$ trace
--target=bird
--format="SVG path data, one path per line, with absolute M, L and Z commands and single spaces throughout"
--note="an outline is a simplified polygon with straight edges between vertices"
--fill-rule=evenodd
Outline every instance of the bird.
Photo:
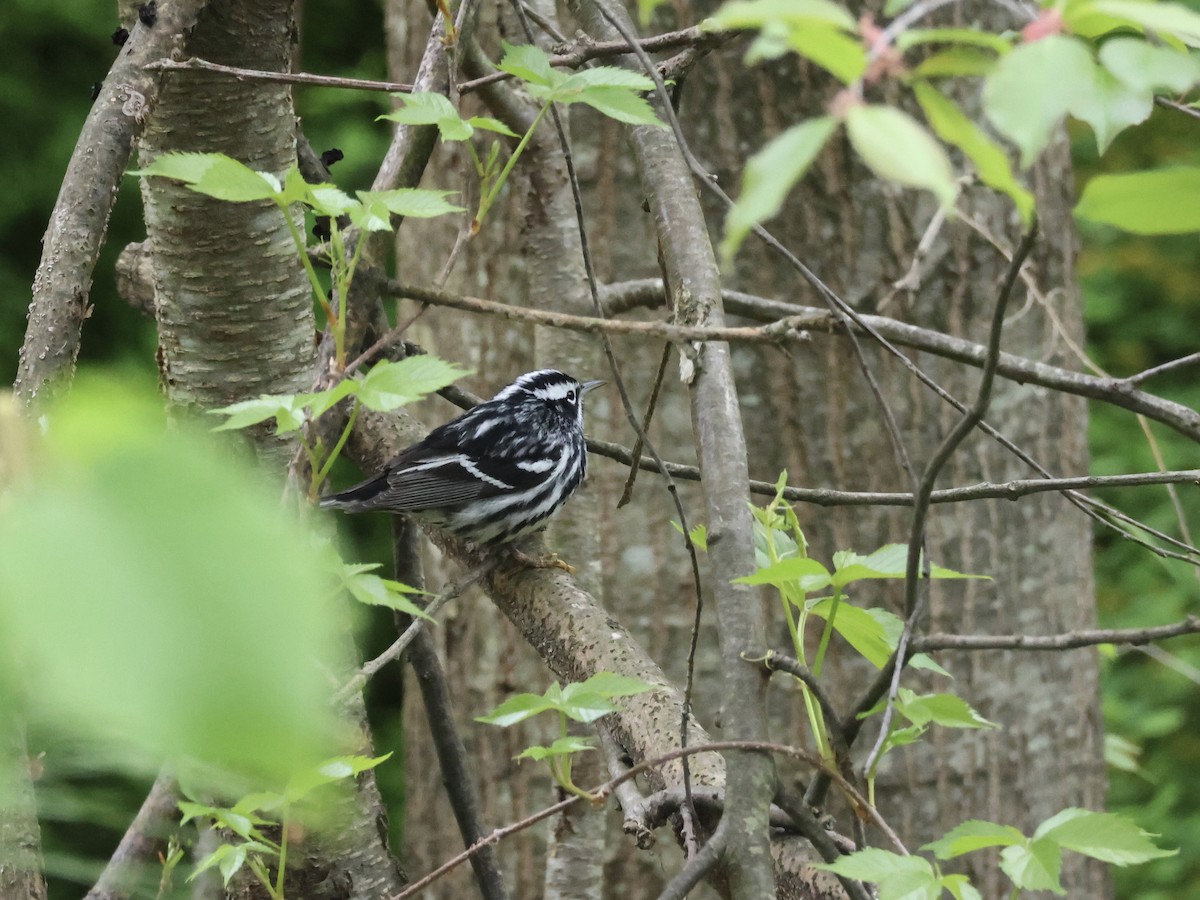
M 346 490 L 323 497 L 319 506 L 353 513 L 377 510 L 408 514 L 484 548 L 508 544 L 540 527 L 577 489 L 587 475 L 587 457 L 583 427 L 583 396 L 606 382 L 578 380 L 555 369 L 541 369 L 521 375 L 491 399 L 431 431 L 424 439 L 400 452 L 378 474 Z

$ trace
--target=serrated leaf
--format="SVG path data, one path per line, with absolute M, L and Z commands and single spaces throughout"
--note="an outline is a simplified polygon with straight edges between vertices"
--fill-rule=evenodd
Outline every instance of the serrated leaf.
M 357 392 L 361 403 L 371 409 L 379 411 L 388 411 L 419 400 L 427 395 L 443 388 L 471 372 L 432 355 L 410 356 L 397 362 L 384 361 L 376 364 L 362 380 Z
M 585 723 L 589 723 L 618 710 L 607 697 L 595 692 L 575 689 L 581 685 L 572 684 L 563 689 L 562 696 L 554 705 L 555 709 L 572 719 Z
M 1153 859 L 1176 855 L 1179 850 L 1167 850 L 1157 847 L 1150 838 L 1158 836 L 1144 831 L 1133 822 L 1120 815 L 1073 808 L 1062 811 L 1042 824 L 1035 833 L 1035 837 L 1052 841 L 1069 850 L 1118 866 L 1136 865 Z
M 802 177 L 839 124 L 833 117 L 819 117 L 789 128 L 772 139 L 747 161 L 743 174 L 741 191 L 736 202 L 730 209 L 726 219 L 724 240 L 721 246 L 721 256 L 728 263 L 752 227 L 778 214 L 787 194 Z
M 1028 167 L 1047 144 L 1055 128 L 1071 110 L 1081 103 L 1087 103 L 1094 84 L 1094 65 L 1089 52 L 1082 42 L 1074 38 L 1052 35 L 1036 42 L 1022 45 L 1003 57 L 984 85 L 983 102 L 986 115 L 999 131 L 1019 147 L 1021 167 Z
M 829 26 L 815 25 L 793 27 L 788 34 L 788 46 L 798 54 L 828 71 L 845 84 L 852 84 L 862 77 L 867 67 L 866 51 L 860 42 Z
M 240 202 L 272 199 L 281 194 L 282 186 L 274 175 L 253 170 L 244 164 L 224 154 L 168 153 L 158 157 L 148 166 L 131 174 L 142 176 L 161 176 L 184 182 L 194 191 L 221 200 Z
M 462 119 L 457 110 L 447 97 L 437 92 L 414 92 L 409 94 L 399 94 L 393 95 L 403 104 L 401 108 L 377 117 L 380 119 L 415 125 L 437 125 L 442 140 L 451 141 L 460 141 L 468 139 L 474 131 L 472 125 Z
M 1131 88 L 1142 91 L 1152 91 L 1162 89 L 1181 94 L 1189 90 L 1200 78 L 1200 62 L 1187 54 L 1165 47 L 1155 46 L 1143 40 L 1124 37 L 1115 37 L 1104 42 L 1099 51 L 1099 58 L 1102 65 L 1117 78 Z
M 651 684 L 633 677 L 605 671 L 596 673 L 584 681 L 571 684 L 564 691 L 564 697 L 571 688 L 577 688 L 598 694 L 605 697 L 622 697 L 663 690 L 663 686 Z
M 333 217 L 344 215 L 361 208 L 360 203 L 335 186 L 329 184 L 311 185 L 307 201 L 318 214 Z
M 666 124 L 659 119 L 650 104 L 638 94 L 626 88 L 614 87 L 590 87 L 569 98 L 562 98 L 564 102 L 581 102 L 616 120 L 632 125 L 645 125 L 666 128 Z M 557 90 L 554 98 L 559 99 Z
M 1026 890 L 1046 890 L 1061 895 L 1066 894 L 1059 881 L 1061 866 L 1061 849 L 1051 840 L 1037 840 L 1019 845 L 1004 848 L 1001 852 L 1000 868 L 1019 889 Z
M 835 568 L 832 584 L 843 587 L 858 580 L 903 578 L 906 573 L 908 548 L 903 544 L 887 544 L 868 555 L 861 556 L 851 551 L 839 551 L 832 556 Z M 939 566 L 930 564 L 930 577 L 934 579 L 982 579 L 988 576 L 961 573 Z
M 515 759 L 531 759 L 539 761 L 554 757 L 570 755 L 596 749 L 589 738 L 576 736 L 566 736 L 556 740 L 549 746 L 532 746 L 527 748 L 515 757 Z
M 842 6 L 829 0 L 733 0 L 722 5 L 714 15 L 705 21 L 703 27 L 707 30 L 733 30 L 751 28 L 760 28 L 772 23 L 782 23 L 790 25 L 807 25 L 814 21 L 827 23 L 849 31 L 856 29 L 856 22 L 849 12 Z
M 1013 200 L 1024 223 L 1028 225 L 1032 220 L 1035 204 L 1034 196 L 1015 180 L 1005 152 L 952 101 L 927 83 L 918 82 L 913 85 L 913 90 L 932 128 L 941 139 L 956 146 L 965 153 L 975 166 L 981 180 L 989 186 L 1006 194 Z
M 615 87 L 639 91 L 652 91 L 655 86 L 651 79 L 640 73 L 614 66 L 598 66 L 593 68 L 580 70 L 566 78 L 557 89 L 562 91 L 575 90 L 583 88 L 608 87 Z
M 918 670 L 924 670 L 933 672 L 946 677 L 953 678 L 952 674 L 929 656 L 923 653 L 919 653 L 913 655 L 908 662 L 909 667 Z
M 333 387 L 320 392 L 297 395 L 296 400 L 308 410 L 309 417 L 315 420 L 346 397 L 356 393 L 360 385 L 359 381 L 353 378 L 345 378 Z
M 1133 0 L 1099 0 L 1089 6 L 1094 11 L 1130 21 L 1148 30 L 1174 36 L 1192 46 L 1200 46 L 1200 14 L 1179 4 L 1160 2 L 1137 2 Z
M 494 118 L 479 116 L 474 116 L 466 120 L 467 124 L 477 129 L 498 133 L 512 137 L 519 137 L 516 133 L 504 123 Z M 494 145 L 498 150 L 498 145 Z
M 896 705 L 899 712 L 915 724 L 922 725 L 932 723 L 947 727 L 972 729 L 981 728 L 998 728 L 996 724 L 985 719 L 964 700 L 950 693 L 938 693 L 917 695 L 906 689 L 901 689 Z
M 966 875 L 959 874 L 942 875 L 941 883 L 952 895 L 957 900 L 983 900 L 982 895 L 969 881 Z
M 1135 173 L 1096 176 L 1086 184 L 1081 198 L 1074 211 L 1078 218 L 1111 225 L 1137 234 L 1177 234 L 1200 231 L 1200 204 L 1180 202 L 1180 198 L 1195 196 L 1200 189 L 1200 167 L 1176 167 Z
M 919 849 L 931 852 L 939 859 L 948 860 L 977 850 L 995 846 L 1014 846 L 1025 843 L 1026 838 L 1022 832 L 1011 826 L 998 824 L 982 820 L 969 820 L 957 826 L 936 841 L 924 845 Z
M 789 557 L 759 570 L 751 575 L 733 579 L 733 583 L 738 583 L 751 585 L 768 584 L 778 587 L 791 582 L 798 582 L 802 590 L 809 592 L 823 589 L 831 584 L 831 576 L 826 567 L 816 560 L 805 557 Z
M 888 637 L 874 610 L 865 610 L 843 601 L 839 605 L 833 621 L 833 629 L 876 668 L 881 668 L 890 657 L 895 645 Z M 807 609 L 826 620 L 832 608 L 832 599 L 827 597 L 808 603 Z
M 381 606 L 399 611 L 415 618 L 420 618 L 430 621 L 434 621 L 423 609 L 408 599 L 407 594 L 426 593 L 398 582 L 385 579 L 371 573 L 359 573 L 351 576 L 344 576 L 343 580 L 346 588 L 356 600 L 367 605 Z
M 476 717 L 475 721 L 505 727 L 513 725 L 540 713 L 555 708 L 555 703 L 546 697 L 530 693 L 516 694 L 504 702 L 487 715 Z
M 811 864 L 813 868 L 829 871 L 844 877 L 875 883 L 903 874 L 927 874 L 931 879 L 934 873 L 931 864 L 926 860 L 917 856 L 905 856 L 877 848 L 868 848 L 845 856 L 831 863 Z
M 299 202 L 307 204 L 311 202 L 311 187 L 304 179 L 297 166 L 294 162 L 285 175 L 283 189 L 277 200 L 286 205 Z
M 531 84 L 552 87 L 563 80 L 563 76 L 552 69 L 547 55 L 539 48 L 530 44 L 512 45 L 502 41 L 504 55 L 497 68 Z
M 257 398 L 240 402 L 224 407 L 206 411 L 212 415 L 224 415 L 228 417 L 226 421 L 214 427 L 212 431 L 222 431 L 239 429 L 265 421 L 272 418 L 276 420 L 276 432 L 281 434 L 299 429 L 305 422 L 303 403 L 299 402 L 296 395 L 264 395 Z
M 847 115 L 847 131 L 851 144 L 862 159 L 880 177 L 903 185 L 930 190 L 944 207 L 952 206 L 957 194 L 954 176 L 944 149 L 911 116 L 893 107 L 863 104 L 851 107 Z
M 444 198 L 456 192 L 445 190 L 437 190 L 413 188 L 402 188 L 386 191 L 360 191 L 356 194 L 365 208 L 380 205 L 392 214 L 416 218 L 428 218 L 455 212 L 464 212 L 463 208 L 450 203 Z

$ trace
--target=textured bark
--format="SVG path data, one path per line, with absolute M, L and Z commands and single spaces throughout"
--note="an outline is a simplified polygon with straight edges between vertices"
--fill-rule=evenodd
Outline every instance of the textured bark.
M 161 374 L 169 400 L 178 406 L 211 409 L 264 393 L 287 393 L 310 388 L 314 330 L 311 291 L 283 216 L 270 202 L 243 204 L 211 199 L 160 177 L 142 180 L 148 238 L 152 247 Z M 169 151 L 220 152 L 281 177 L 295 160 L 294 113 L 287 85 L 249 84 L 201 73 L 175 73 L 164 86 L 159 109 L 145 130 L 140 155 L 143 165 Z M 224 0 L 209 4 L 189 42 L 189 53 L 220 63 L 280 71 L 291 64 L 293 25 L 291 0 L 254 3 Z
M 204 4 L 201 0 L 182 0 L 167 5 L 159 14 L 153 27 L 136 25 L 114 63 L 84 125 L 64 178 L 43 242 L 43 252 L 33 285 L 28 328 L 21 349 L 15 391 L 27 405 L 47 399 L 68 386 L 79 350 L 82 324 L 89 314 L 89 298 L 93 274 L 102 246 L 116 194 L 128 165 L 133 144 L 158 102 L 163 75 L 143 69 L 148 62 L 180 52 L 187 32 Z
M 0 897 L 13 900 L 46 900 L 46 885 L 42 874 L 40 832 L 23 726 L 9 717 L 6 710 L 0 705 L 0 819 Z

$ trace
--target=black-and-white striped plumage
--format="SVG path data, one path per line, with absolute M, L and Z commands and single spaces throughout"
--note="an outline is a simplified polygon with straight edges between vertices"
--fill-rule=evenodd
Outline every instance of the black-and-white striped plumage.
M 508 543 L 540 525 L 571 496 L 586 476 L 587 460 L 583 429 L 583 395 L 604 382 L 581 382 L 557 370 L 545 369 L 524 374 L 493 398 L 431 432 L 425 439 L 401 452 L 379 474 L 343 492 L 323 498 L 320 505 L 355 512 L 377 510 L 410 513 L 477 544 Z

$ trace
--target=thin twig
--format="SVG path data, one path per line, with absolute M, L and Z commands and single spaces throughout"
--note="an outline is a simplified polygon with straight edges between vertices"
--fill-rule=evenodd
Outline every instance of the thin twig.
M 1192 615 L 1177 623 L 1142 628 L 1081 630 L 1046 636 L 1036 636 L 1020 634 L 1006 635 L 959 635 L 938 633 L 913 638 L 910 645 L 910 654 L 940 650 L 1008 650 L 1053 651 L 1090 647 L 1101 644 L 1131 645 L 1135 646 L 1176 637 L 1200 633 L 1200 616 Z
M 602 803 L 613 794 L 618 785 L 673 760 L 708 752 L 723 753 L 731 751 L 764 752 L 785 755 L 799 760 L 815 768 L 820 768 L 821 762 L 818 756 L 803 748 L 762 741 L 720 741 L 686 747 L 680 747 L 635 765 L 589 792 L 593 802 Z M 398 900 L 413 896 L 460 865 L 487 845 L 493 845 L 506 838 L 527 829 L 583 800 L 580 796 L 572 795 L 519 821 L 497 829 L 389 899 Z M 838 773 L 830 773 L 856 809 L 878 827 L 898 853 L 906 856 L 909 852 L 894 830 L 864 796 Z
M 894 656 L 896 660 L 877 739 L 863 766 L 863 772 L 869 777 L 881 753 L 889 732 L 908 643 L 927 600 L 929 560 L 921 552 L 925 542 L 925 525 L 935 482 L 943 467 L 958 447 L 983 419 L 989 405 L 1000 353 L 1000 342 L 1006 309 L 1021 268 L 1033 248 L 1037 235 L 1036 221 L 1030 228 L 1014 255 L 997 298 L 989 333 L 987 357 L 975 402 L 937 448 L 926 467 L 916 492 L 905 576 L 905 623 Z
M 397 659 L 425 625 L 426 619 L 415 618 L 408 628 L 385 650 L 373 659 L 365 663 L 336 694 L 335 698 L 340 700 L 362 688 L 370 678 L 388 663 Z M 480 579 L 494 563 L 490 561 L 471 570 L 449 584 L 423 608 L 426 615 L 432 617 L 445 604 L 458 596 L 469 586 Z

